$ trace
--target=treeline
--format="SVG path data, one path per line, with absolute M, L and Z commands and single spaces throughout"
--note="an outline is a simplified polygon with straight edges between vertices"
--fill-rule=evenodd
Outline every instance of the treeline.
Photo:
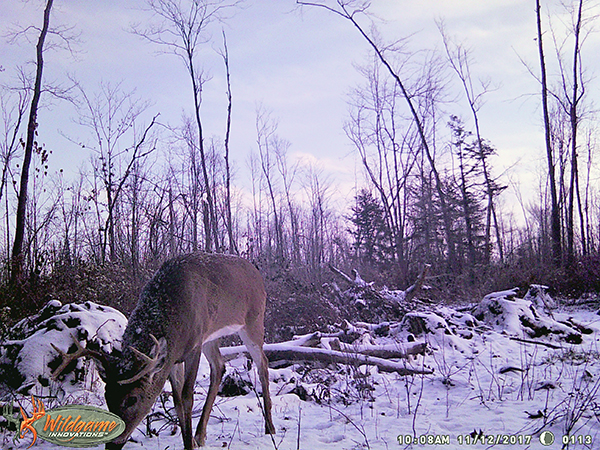
M 1 269 L 2 306 L 33 308 L 52 295 L 67 300 L 90 298 L 130 308 L 134 293 L 159 263 L 172 255 L 199 250 L 241 254 L 259 265 L 282 302 L 304 290 L 319 298 L 319 287 L 330 278 L 328 266 L 358 269 L 364 278 L 403 288 L 412 283 L 424 264 L 432 264 L 429 283 L 443 296 L 478 295 L 488 290 L 533 282 L 546 283 L 565 291 L 600 290 L 598 247 L 600 236 L 598 190 L 594 183 L 595 123 L 581 49 L 593 24 L 583 0 L 566 5 L 573 26 L 560 31 L 551 27 L 554 64 L 550 65 L 543 49 L 546 42 L 539 2 L 537 10 L 539 65 L 529 69 L 538 82 L 545 128 L 547 166 L 535 205 L 522 203 L 524 226 L 502 207 L 509 180 L 495 169 L 497 150 L 481 133 L 480 111 L 492 84 L 473 78 L 473 59 L 466 46 L 449 36 L 440 22 L 443 50 L 406 55 L 405 49 L 382 45 L 357 18 L 364 18 L 352 2 L 323 7 L 363 33 L 372 55 L 360 69 L 364 81 L 351 92 L 345 130 L 364 171 L 351 205 L 340 211 L 334 183 L 318 166 L 299 165 L 287 154 L 291 144 L 277 132 L 277 120 L 264 107 L 256 111 L 256 143 L 247 160 L 250 180 L 237 180 L 230 154 L 231 109 L 235 99 L 230 86 L 229 57 L 225 33 L 219 46 L 227 82 L 225 135 L 207 137 L 201 112 L 202 90 L 210 87 L 200 69 L 198 50 L 211 24 L 224 18 L 237 2 L 193 2 L 185 5 L 171 0 L 149 1 L 153 23 L 134 31 L 153 45 L 178 56 L 189 77 L 194 108 L 178 127 L 165 127 L 149 103 L 119 83 L 104 82 L 95 89 L 74 81 L 68 93 L 42 83 L 46 33 L 68 40 L 63 28 L 52 29 L 52 0 L 46 0 L 43 27 L 38 29 L 36 72 L 33 78 L 23 76 L 21 88 L 2 88 L 0 99 L 3 117 L 0 147 Z M 51 94 L 69 98 L 76 107 L 78 124 L 89 133 L 90 162 L 77 173 L 48 173 L 48 152 L 37 134 L 39 98 Z M 451 111 L 464 109 L 447 99 L 458 97 L 469 107 L 464 117 Z

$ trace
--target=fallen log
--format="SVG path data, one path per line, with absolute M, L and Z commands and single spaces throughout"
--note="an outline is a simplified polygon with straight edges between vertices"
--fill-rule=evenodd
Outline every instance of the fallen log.
M 352 276 L 348 275 L 341 270 L 330 264 L 328 265 L 331 271 L 351 285 L 351 289 L 353 293 L 365 293 L 375 299 L 386 302 L 390 302 L 391 298 L 383 291 L 379 291 L 374 288 L 372 283 L 368 283 L 362 279 L 355 269 L 352 270 Z M 399 301 L 404 304 L 413 300 L 423 287 L 431 265 L 425 264 L 415 283 L 410 286 L 404 291 L 398 291 L 402 294 L 399 298 Z
M 433 374 L 433 369 L 416 369 L 409 367 L 404 363 L 396 362 L 373 356 L 357 353 L 296 346 L 289 343 L 276 343 L 274 344 L 264 344 L 263 349 L 270 362 L 285 360 L 290 361 L 319 361 L 327 363 L 336 363 L 350 365 L 370 365 L 375 366 L 380 370 L 386 372 L 395 372 L 401 375 Z M 243 346 L 229 347 L 221 348 L 221 352 L 226 360 L 230 360 L 241 354 L 247 354 L 247 349 Z
M 371 301 L 386 301 L 383 295 L 373 287 L 373 282 L 369 283 L 362 279 L 362 278 L 356 269 L 352 269 L 352 276 L 348 275 L 341 270 L 329 264 L 329 267 L 332 272 L 337 275 L 345 281 L 350 284 L 351 288 L 347 291 L 341 293 L 353 300 L 363 302 L 367 299 Z
M 402 359 L 406 359 L 410 356 L 421 355 L 425 354 L 427 347 L 427 343 L 414 343 L 404 348 L 396 344 L 365 346 L 357 346 L 333 340 L 329 343 L 332 349 L 350 353 L 355 353 L 387 359 L 393 359 L 397 358 Z
M 349 276 L 342 271 L 331 264 L 328 264 L 330 270 L 350 284 L 354 284 L 354 280 Z

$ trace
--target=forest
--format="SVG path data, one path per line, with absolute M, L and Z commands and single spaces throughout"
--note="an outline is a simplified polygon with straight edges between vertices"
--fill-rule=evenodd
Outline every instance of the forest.
M 279 133 L 277 113 L 262 104 L 255 108 L 254 139 L 244 161 L 232 161 L 230 135 L 237 125 L 231 116 L 237 101 L 225 26 L 232 15 L 243 9 L 242 1 L 147 0 L 145 20 L 127 30 L 157 52 L 169 54 L 187 81 L 184 91 L 191 107 L 177 124 L 162 122 L 159 107 L 118 81 L 107 78 L 94 88 L 65 72 L 58 81 L 44 76 L 56 54 L 79 46 L 77 25 L 54 22 L 61 1 L 45 0 L 28 24 L 6 31 L 4 46 L 20 45 L 32 54 L 31 63 L 17 67 L 2 65 L 0 144 L 0 303 L 3 327 L 38 309 L 48 301 L 75 302 L 90 300 L 130 312 L 144 283 L 168 257 L 197 250 L 238 254 L 257 264 L 267 281 L 270 305 L 282 323 L 269 322 L 268 331 L 299 323 L 312 326 L 343 317 L 341 310 L 333 312 L 321 300 L 337 276 L 334 268 L 349 274 L 352 269 L 377 286 L 405 290 L 428 265 L 427 295 L 434 300 L 474 300 L 492 291 L 537 283 L 547 285 L 560 295 L 575 297 L 600 290 L 600 203 L 597 164 L 597 119 L 594 108 L 594 77 L 586 65 L 586 44 L 593 48 L 596 6 L 584 0 L 547 5 L 541 0 L 532 3 L 531 32 L 539 59 L 521 62 L 539 89 L 535 94 L 543 140 L 538 144 L 541 169 L 538 186 L 520 187 L 528 191 L 526 200 L 506 172 L 498 170 L 497 148 L 482 133 L 481 111 L 498 80 L 478 78 L 471 43 L 459 40 L 438 20 L 439 46 L 411 51 L 401 33 L 388 43 L 378 31 L 378 18 L 371 14 L 370 1 L 292 2 L 289 10 L 322 14 L 356 32 L 366 57 L 355 63 L 361 82 L 350 88 L 343 130 L 358 166 L 352 199 L 341 206 L 334 198 L 336 181 L 317 166 L 301 165 L 289 155 L 292 143 Z M 49 102 L 67 102 L 76 113 L 73 121 L 86 136 L 86 143 L 64 136 L 90 155 L 83 167 L 49 171 L 49 161 L 58 150 L 47 148 L 39 119 L 52 120 L 42 112 Z M 217 54 L 226 89 L 221 102 L 224 118 L 222 135 L 207 134 L 203 99 L 213 87 L 202 61 L 207 47 Z M 518 199 L 523 217 L 507 212 L 506 205 Z
M 117 434 L 88 442 L 116 449 L 209 448 L 369 450 L 454 447 L 597 449 L 600 438 L 600 199 L 597 102 L 598 3 L 586 0 L 515 0 L 403 2 L 395 0 L 172 0 L 64 2 L 60 0 L 32 0 L 0 3 L 0 363 L 0 448 L 49 450 L 75 442 L 93 421 L 56 425 L 64 411 L 97 411 L 122 423 Z

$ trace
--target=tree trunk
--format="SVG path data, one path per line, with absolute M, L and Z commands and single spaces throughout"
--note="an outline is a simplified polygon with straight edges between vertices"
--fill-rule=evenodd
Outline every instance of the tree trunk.
M 543 41 L 540 0 L 536 0 L 537 36 L 539 57 L 540 61 L 542 92 L 542 103 L 544 124 L 546 152 L 551 199 L 551 230 L 552 254 L 554 265 L 559 267 L 562 257 L 560 215 L 556 185 L 554 157 L 551 139 L 551 129 L 548 102 L 548 92 L 546 66 L 543 45 Z
M 193 55 L 193 51 L 188 51 L 188 67 L 192 83 L 194 103 L 194 109 L 195 117 L 198 133 L 198 146 L 200 154 L 202 172 L 206 197 L 206 202 L 204 216 L 205 242 L 205 251 L 211 252 L 219 247 L 217 230 L 216 217 L 214 210 L 214 199 L 209 178 L 206 158 L 204 146 L 203 129 L 200 113 L 201 100 L 200 97 L 200 91 L 202 87 L 202 83 L 197 79 L 194 66 Z
M 235 254 L 239 253 L 234 239 L 231 202 L 231 178 L 230 167 L 229 148 L 231 124 L 232 104 L 232 96 L 229 65 L 229 58 L 225 32 L 223 30 L 223 39 L 224 47 L 223 58 L 226 69 L 227 93 L 228 105 L 227 109 L 226 130 L 224 142 L 225 152 L 225 177 L 226 197 L 225 201 L 226 221 L 226 227 L 228 236 L 229 250 L 230 254 Z
M 575 254 L 575 229 L 574 212 L 576 199 L 580 202 L 577 144 L 577 138 L 579 119 L 578 107 L 582 94 L 579 93 L 579 78 L 580 62 L 579 58 L 580 50 L 580 35 L 582 15 L 583 0 L 580 0 L 577 12 L 577 17 L 574 32 L 573 66 L 572 81 L 572 96 L 569 102 L 569 117 L 571 129 L 571 169 L 569 187 L 569 192 L 567 210 L 567 263 L 570 267 L 574 264 Z M 583 227 L 580 232 L 584 233 Z
M 44 12 L 43 25 L 38 40 L 36 48 L 36 72 L 34 88 L 29 117 L 22 169 L 21 174 L 16 217 L 16 222 L 14 243 L 12 253 L 12 261 L 11 284 L 15 284 L 23 275 L 23 267 L 24 263 L 23 246 L 25 232 L 26 212 L 28 192 L 29 173 L 34 147 L 37 147 L 36 134 L 37 124 L 37 115 L 42 89 L 43 61 L 44 45 L 49 28 L 50 17 L 53 0 L 47 0 Z

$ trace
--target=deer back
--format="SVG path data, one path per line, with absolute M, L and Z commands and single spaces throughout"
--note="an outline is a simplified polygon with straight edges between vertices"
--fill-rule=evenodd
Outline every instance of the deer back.
M 252 264 L 241 258 L 228 255 L 196 253 L 172 259 L 163 265 L 144 289 L 137 305 L 130 318 L 123 340 L 123 348 L 132 346 L 146 353 L 154 346 L 149 334 L 166 340 L 170 359 L 174 362 L 180 361 L 194 348 L 209 340 L 234 332 L 235 328 L 244 326 L 250 320 L 264 316 L 265 306 L 265 291 L 262 276 Z

